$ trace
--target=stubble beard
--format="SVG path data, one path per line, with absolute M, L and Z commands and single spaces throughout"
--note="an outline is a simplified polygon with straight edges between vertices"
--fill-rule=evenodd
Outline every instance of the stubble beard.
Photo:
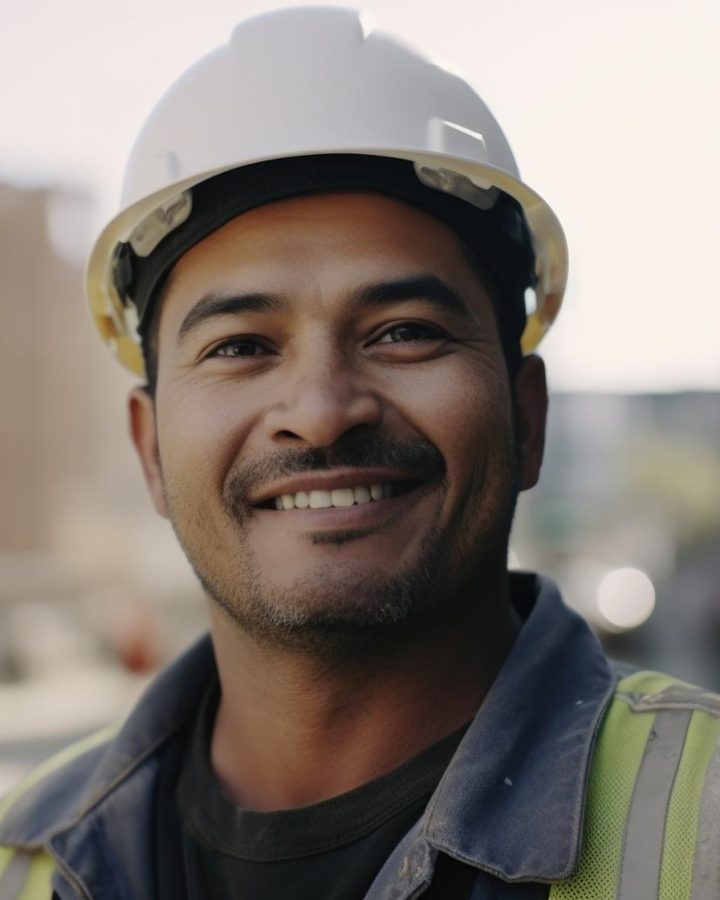
M 444 529 L 431 525 L 413 564 L 391 574 L 354 576 L 330 564 L 287 586 L 274 585 L 261 571 L 242 533 L 248 522 L 233 520 L 233 527 L 237 529 L 238 545 L 232 565 L 221 570 L 207 550 L 212 529 L 188 500 L 166 489 L 166 501 L 175 533 L 205 593 L 237 628 L 261 644 L 273 648 L 309 654 L 333 666 L 378 651 L 419 630 L 433 627 L 439 616 L 449 614 L 457 597 L 471 590 L 482 594 L 482 586 L 506 568 L 507 548 L 518 492 L 518 469 L 513 438 L 505 449 L 505 467 L 494 509 L 477 534 L 470 508 L 472 492 L 468 493 L 456 516 Z M 188 533 L 205 536 L 205 542 L 185 538 L 181 524 L 195 519 Z M 345 540 L 338 535 L 337 544 Z

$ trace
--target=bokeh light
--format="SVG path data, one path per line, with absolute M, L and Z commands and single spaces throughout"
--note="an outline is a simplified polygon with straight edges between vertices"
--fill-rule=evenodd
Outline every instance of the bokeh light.
M 656 595 L 654 586 L 647 574 L 636 568 L 624 567 L 611 571 L 602 578 L 597 588 L 597 608 L 611 630 L 624 631 L 638 627 L 649 619 L 655 607 Z

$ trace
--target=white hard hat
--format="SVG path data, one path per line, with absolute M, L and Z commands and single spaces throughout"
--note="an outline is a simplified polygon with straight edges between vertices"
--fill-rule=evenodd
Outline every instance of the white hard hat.
M 479 210 L 486 210 L 505 194 L 520 206 L 534 255 L 535 273 L 527 285 L 535 288 L 536 308 L 529 314 L 522 337 L 523 352 L 531 352 L 553 321 L 561 302 L 567 276 L 567 250 L 562 228 L 549 206 L 521 181 L 509 144 L 490 110 L 464 80 L 386 34 L 372 29 L 364 14 L 344 8 L 304 7 L 274 11 L 246 20 L 237 26 L 229 42 L 201 59 L 173 84 L 148 118 L 136 142 L 127 166 L 119 214 L 102 231 L 91 253 L 85 283 L 92 314 L 102 336 L 122 363 L 139 375 L 144 369 L 137 326 L 144 309 L 133 294 L 133 270 L 162 250 L 165 240 L 193 218 L 198 193 L 208 180 L 226 172 L 273 160 L 340 155 L 404 160 L 423 191 L 452 196 Z

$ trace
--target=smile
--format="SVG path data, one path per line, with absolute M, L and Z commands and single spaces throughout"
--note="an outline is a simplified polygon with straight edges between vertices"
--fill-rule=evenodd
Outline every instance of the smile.
M 334 532 L 349 530 L 381 528 L 405 514 L 419 499 L 426 495 L 433 483 L 416 480 L 380 480 L 353 484 L 348 478 L 343 485 L 321 486 L 310 483 L 301 490 L 286 490 L 254 505 L 267 522 L 283 520 L 286 527 L 298 527 L 302 530 L 310 529 L 314 533 L 330 530 Z
M 376 484 L 339 488 L 331 490 L 315 490 L 284 494 L 273 499 L 276 510 L 301 509 L 322 509 L 334 507 L 350 507 L 392 497 L 394 492 L 392 483 Z
M 279 482 L 248 498 L 250 505 L 258 509 L 275 511 L 344 509 L 375 504 L 409 493 L 423 484 L 425 480 L 413 477 L 414 473 L 376 469 L 359 470 L 347 467 L 324 471 L 305 472 Z

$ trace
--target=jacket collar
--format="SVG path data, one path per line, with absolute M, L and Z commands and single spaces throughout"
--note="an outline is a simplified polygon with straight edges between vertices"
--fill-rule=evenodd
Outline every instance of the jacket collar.
M 587 782 L 592 751 L 600 722 L 614 690 L 615 679 L 602 649 L 585 621 L 563 604 L 556 585 L 540 576 L 514 575 L 512 580 L 514 601 L 526 615 L 524 626 L 473 723 L 467 732 L 425 813 L 424 838 L 435 848 L 506 880 L 553 882 L 567 877 L 576 867 L 579 854 Z

